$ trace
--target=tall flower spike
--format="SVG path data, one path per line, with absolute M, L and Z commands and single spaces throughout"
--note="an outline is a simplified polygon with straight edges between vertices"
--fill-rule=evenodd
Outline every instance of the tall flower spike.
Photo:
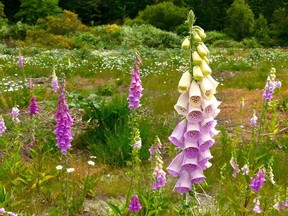
M 36 101 L 36 97 L 34 95 L 31 99 L 31 101 L 29 107 L 30 115 L 34 115 L 38 113 L 38 108 L 39 110 L 38 105 Z
M 204 171 L 213 165 L 209 160 L 213 157 L 210 152 L 210 148 L 216 141 L 212 138 L 220 132 L 215 129 L 217 122 L 215 118 L 221 110 L 217 107 L 221 104 L 215 97 L 216 89 L 219 83 L 211 76 L 212 71 L 209 65 L 209 61 L 207 57 L 209 50 L 202 41 L 206 35 L 203 29 L 198 26 L 194 26 L 195 18 L 194 12 L 190 10 L 187 21 L 189 25 L 190 39 L 189 37 L 190 65 L 189 70 L 182 74 L 178 86 L 178 91 L 182 93 L 174 107 L 178 114 L 185 117 L 175 128 L 169 138 L 170 142 L 178 147 L 177 149 L 181 151 L 173 160 L 166 170 L 171 175 L 179 178 L 175 186 L 176 191 L 180 193 L 187 193 L 192 188 L 192 184 L 201 184 L 205 180 Z M 191 50 L 195 46 L 197 50 Z
M 0 116 L 0 136 L 2 136 L 2 135 L 5 131 L 7 129 L 5 125 L 4 118 L 3 120 L 2 116 Z
M 135 71 L 133 68 L 131 71 L 131 80 L 130 84 L 128 100 L 129 102 L 129 109 L 132 110 L 136 109 L 141 106 L 140 101 L 141 96 L 142 98 L 142 93 L 143 87 L 142 89 L 142 84 L 140 76 L 140 65 L 142 64 L 139 53 L 136 53 L 136 60 Z
M 132 196 L 132 197 L 129 204 L 129 211 L 135 213 L 139 212 L 142 208 L 141 204 L 137 195 L 136 195 Z
M 262 187 L 265 181 L 266 181 L 265 176 L 266 170 L 264 169 L 260 170 L 259 170 L 256 176 L 252 178 L 251 185 L 250 183 L 250 188 L 255 192 L 259 191 Z
M 66 154 L 68 149 L 72 147 L 71 145 L 72 137 L 70 129 L 73 122 L 73 120 L 69 113 L 68 114 L 69 109 L 67 104 L 66 103 L 66 99 L 64 93 L 64 83 L 59 93 L 58 108 L 56 115 L 57 119 L 56 128 L 54 132 L 56 135 L 57 146 L 61 151 L 62 154 Z
M 18 66 L 21 68 L 23 68 L 24 64 L 23 66 L 23 57 L 21 53 L 19 53 Z
M 56 75 L 55 69 L 53 69 L 52 76 L 52 88 L 55 93 L 56 93 L 59 87 L 58 81 L 58 77 Z

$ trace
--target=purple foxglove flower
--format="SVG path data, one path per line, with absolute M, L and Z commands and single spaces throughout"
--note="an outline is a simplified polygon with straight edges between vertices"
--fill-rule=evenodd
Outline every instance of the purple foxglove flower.
M 214 118 L 219 114 L 220 110 L 219 108 L 218 110 L 218 108 L 221 103 L 221 102 L 216 99 L 214 95 L 210 100 L 203 99 L 202 102 L 201 106 L 203 110 L 203 116 L 206 118 L 212 117 Z
M 253 211 L 258 214 L 260 214 L 262 211 L 260 207 L 260 202 L 257 198 L 257 200 L 253 208 Z
M 166 169 L 169 174 L 175 177 L 176 177 L 180 176 L 182 168 L 182 167 L 184 156 L 183 152 L 182 152 L 178 154 L 173 160 L 167 168 L 168 169 Z
M 190 173 L 184 170 L 183 170 L 180 177 L 177 182 L 175 186 L 176 191 L 182 194 L 189 192 L 191 189 L 191 178 Z
M 17 107 L 13 107 L 12 110 L 11 114 L 13 115 L 11 116 L 16 118 L 19 114 L 20 111 L 19 110 Z
M 211 155 L 210 149 L 207 149 L 207 150 L 200 152 L 198 156 L 198 164 L 202 167 L 203 165 L 204 167 L 206 163 L 207 164 L 208 161 L 214 157 Z
M 273 206 L 273 208 L 279 211 L 281 210 L 281 206 L 279 202 L 276 202 Z
M 23 57 L 20 53 L 19 55 L 18 66 L 21 68 L 23 68 Z
M 5 125 L 4 119 L 0 116 L 0 136 L 2 136 L 2 135 L 5 131 L 7 129 Z
M 62 86 L 62 88 L 59 95 L 58 105 L 58 109 L 56 113 L 57 121 L 56 126 L 56 130 L 55 128 L 54 132 L 56 135 L 57 147 L 62 150 L 61 151 L 62 154 L 66 154 L 67 150 L 68 149 L 72 147 L 71 144 L 72 138 L 73 140 L 71 133 L 70 128 L 73 122 L 73 120 L 69 113 L 68 114 L 69 109 L 65 99 L 64 90 Z
M 198 169 L 198 159 L 196 158 L 191 158 L 185 157 L 185 154 L 184 156 L 182 165 L 182 169 L 190 173 L 197 169 Z
M 39 110 L 38 105 L 36 101 L 36 97 L 34 95 L 31 99 L 30 106 L 29 105 L 30 115 L 34 115 L 38 113 L 38 108 Z
M 189 106 L 189 112 L 187 116 L 188 122 L 191 123 L 198 123 L 202 121 L 203 117 L 202 111 L 200 107 L 196 107 L 196 108 L 191 106 L 190 104 Z
M 17 214 L 12 212 L 7 212 L 7 216 L 17 216 Z
M 215 125 L 216 127 L 217 121 L 213 119 L 215 118 L 210 117 L 208 118 L 204 118 L 202 122 L 201 123 L 201 127 L 200 129 L 201 133 L 209 133 L 213 127 L 214 129 Z
M 202 135 L 199 141 L 199 149 L 200 151 L 204 151 L 208 149 L 213 145 L 214 145 L 215 141 L 215 140 L 211 138 L 211 137 L 207 132 L 206 134 L 202 134 Z
M 136 213 L 142 209 L 142 208 L 141 204 L 137 195 L 136 195 L 132 196 L 132 197 L 129 204 L 129 211 L 135 213 Z
M 232 167 L 234 170 L 232 176 L 235 178 L 238 172 L 239 174 L 240 170 L 238 165 L 234 158 L 232 157 L 230 161 L 230 163 Z
M 168 138 L 171 143 L 178 147 L 183 147 L 184 143 L 184 134 L 186 131 L 187 123 L 186 119 L 185 119 L 181 121 L 175 128 L 172 133 L 169 137 L 170 138 Z
M 5 213 L 5 209 L 4 208 L 0 208 L 0 214 Z
M 202 183 L 205 179 L 206 178 L 203 173 L 202 169 L 199 167 L 197 167 L 199 168 L 195 170 L 190 174 L 191 176 L 191 182 L 195 184 L 198 184 Z
M 28 82 L 27 86 L 31 91 L 33 88 L 33 82 L 31 78 L 30 78 Z
M 270 80 L 267 80 L 266 84 L 265 85 L 264 91 L 262 96 L 264 100 L 268 102 L 271 101 L 274 91 L 275 87 L 274 82 Z
M 155 169 L 153 173 L 154 176 L 156 180 L 153 184 L 152 186 L 152 190 L 156 190 L 162 188 L 166 183 L 166 174 L 161 168 L 160 170 L 156 169 Z
M 143 146 L 142 145 L 141 139 L 137 141 L 133 144 L 133 148 L 135 148 L 139 149 Z
M 184 155 L 189 158 L 194 158 L 198 156 L 199 154 L 199 150 L 198 143 L 196 142 L 191 142 L 185 141 L 185 143 L 183 151 Z
M 205 164 L 199 164 L 201 168 L 203 171 L 211 167 L 212 166 L 212 162 L 211 164 L 208 160 Z
M 187 126 L 187 130 L 185 134 L 184 135 L 185 140 L 189 142 L 197 142 L 199 140 L 200 136 L 201 136 L 199 123 L 194 124 L 190 123 L 188 123 Z
M 257 121 L 258 119 L 255 113 L 254 113 L 252 118 L 250 119 L 250 123 L 254 128 L 257 124 Z
M 140 98 L 142 97 L 142 93 L 141 95 L 143 89 L 141 83 L 142 83 L 140 78 L 140 74 L 139 74 L 133 70 L 132 68 L 131 73 L 132 78 L 130 84 L 128 100 L 129 100 L 129 106 L 128 106 L 130 110 L 136 109 L 141 106 L 140 103 Z
M 265 176 L 266 170 L 264 169 L 261 171 L 259 170 L 256 176 L 252 178 L 252 180 L 250 186 L 251 189 L 256 192 L 260 190 L 262 187 L 265 181 L 266 181 Z
M 281 81 L 275 81 L 274 84 L 275 88 L 280 89 L 282 85 Z
M 58 76 L 57 78 L 55 70 L 53 70 L 52 75 L 52 86 L 53 92 L 55 92 L 56 93 L 59 87 L 58 80 Z

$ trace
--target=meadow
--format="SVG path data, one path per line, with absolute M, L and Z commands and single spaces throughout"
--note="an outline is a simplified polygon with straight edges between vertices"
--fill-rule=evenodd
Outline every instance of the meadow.
M 131 131 L 129 120 L 131 116 L 127 100 L 131 76 L 130 72 L 135 63 L 135 50 L 120 47 L 113 50 L 97 50 L 85 48 L 72 50 L 62 49 L 46 49 L 37 47 L 9 48 L 3 46 L 0 50 L 0 102 L 1 114 L 7 128 L 0 138 L 1 151 L 0 180 L 0 206 L 19 215 L 97 215 L 95 208 L 105 209 L 108 207 L 88 207 L 87 203 L 97 203 L 110 202 L 110 215 L 120 215 L 125 206 L 125 201 L 130 185 L 133 154 Z M 138 48 L 142 61 L 140 68 L 143 91 L 138 116 L 138 126 L 142 142 L 142 147 L 139 152 L 139 163 L 140 177 L 137 188 L 143 209 L 136 215 L 184 215 L 183 210 L 190 215 L 226 215 L 251 215 L 255 214 L 252 210 L 257 199 L 261 199 L 262 209 L 265 215 L 285 215 L 288 211 L 284 204 L 288 198 L 287 153 L 288 149 L 287 122 L 288 96 L 287 92 L 288 58 L 287 48 L 255 49 L 210 47 L 210 66 L 213 71 L 213 77 L 220 83 L 217 89 L 217 99 L 223 102 L 220 106 L 221 112 L 216 118 L 218 122 L 217 129 L 221 131 L 215 138 L 215 144 L 211 149 L 213 166 L 205 171 L 206 181 L 195 188 L 183 204 L 182 197 L 173 189 L 176 179 L 167 173 L 167 183 L 159 192 L 151 191 L 153 166 L 148 160 L 150 147 L 155 144 L 155 137 L 158 136 L 162 143 L 161 151 L 165 170 L 175 155 L 176 148 L 167 140 L 180 118 L 173 108 L 178 98 L 177 86 L 182 73 L 186 71 L 189 64 L 189 52 L 179 48 L 163 49 L 142 47 Z M 51 85 L 53 69 L 61 82 L 65 77 L 66 87 L 66 100 L 74 121 L 71 127 L 73 137 L 72 148 L 66 155 L 62 155 L 56 145 L 55 130 L 58 94 L 53 92 Z M 276 79 L 282 82 L 281 90 L 275 90 L 273 100 L 265 105 L 264 113 L 262 95 L 266 80 L 272 67 L 276 69 Z M 249 191 L 250 180 L 261 167 L 274 173 L 275 185 L 267 179 L 261 191 L 257 193 Z M 241 168 L 245 164 L 251 165 L 249 175 L 242 175 L 239 170 L 236 178 L 232 177 L 231 157 L 235 159 Z M 29 104 L 32 96 L 36 96 L 39 107 L 38 115 L 29 116 Z M 18 125 L 12 122 L 11 109 L 17 105 L 20 111 Z M 249 124 L 254 110 L 261 121 L 255 128 Z M 32 137 L 36 137 L 36 146 L 27 147 Z M 19 53 L 23 56 L 23 67 L 18 67 Z M 284 208 L 277 207 L 277 203 L 283 203 Z M 109 214 L 103 210 L 102 216 Z M 252 149 L 255 141 L 258 146 Z M 133 215 L 127 211 L 124 215 Z

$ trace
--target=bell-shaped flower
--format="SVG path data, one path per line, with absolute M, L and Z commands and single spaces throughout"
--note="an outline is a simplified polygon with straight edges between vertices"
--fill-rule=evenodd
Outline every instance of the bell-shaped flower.
M 189 112 L 187 116 L 187 119 L 189 123 L 198 123 L 202 121 L 203 117 L 202 111 L 200 107 L 194 107 L 190 105 L 189 106 Z
M 186 116 L 188 112 L 189 96 L 188 92 L 184 92 L 186 93 L 182 93 L 178 99 L 176 105 L 175 104 L 174 108 L 177 112 L 179 115 Z
M 190 86 L 189 91 L 189 102 L 191 106 L 196 107 L 200 107 L 201 103 L 201 91 L 198 83 L 194 80 L 193 80 Z
M 201 136 L 199 123 L 195 124 L 189 123 L 187 125 L 187 130 L 185 134 L 184 135 L 185 140 L 189 142 L 197 142 L 199 140 L 200 136 Z
M 201 66 L 196 65 L 194 66 L 193 67 L 193 78 L 198 81 L 201 81 L 203 78 L 203 73 L 200 67 Z
M 175 146 L 179 147 L 183 147 L 184 143 L 184 135 L 186 131 L 187 127 L 187 123 L 186 119 L 183 119 L 175 128 L 172 133 L 168 138 L 172 144 L 173 143 Z
M 211 154 L 210 149 L 206 149 L 205 151 L 200 151 L 198 157 L 198 164 L 201 166 L 205 165 L 209 160 L 213 158 L 213 156 Z
M 215 126 L 213 129 L 212 127 L 209 133 L 212 138 L 216 135 L 217 135 L 221 132 L 220 131 L 215 129 Z
M 194 158 L 198 156 L 199 152 L 198 143 L 196 142 L 191 142 L 185 141 L 185 143 L 183 151 L 184 155 L 189 158 Z
M 213 138 L 212 139 L 208 133 L 206 133 L 202 135 L 199 141 L 199 149 L 200 151 L 204 151 L 208 149 L 213 145 L 214 145 L 215 141 Z
M 204 43 L 202 43 L 198 45 L 201 45 L 203 47 L 207 54 L 208 56 L 210 53 L 210 52 L 206 45 Z
M 180 78 L 178 86 L 178 90 L 180 93 L 184 93 L 188 91 L 190 86 L 191 80 L 192 79 L 191 75 L 189 71 L 187 71 L 183 73 L 181 78 Z
M 203 60 L 202 58 L 197 51 L 194 51 L 192 54 L 193 63 L 196 65 L 200 65 Z M 194 79 L 195 77 L 193 72 L 193 74 Z M 203 73 L 202 76 L 203 78 Z
M 205 75 L 209 75 L 213 72 L 212 71 L 208 64 L 203 60 L 200 65 L 201 70 L 204 76 Z
M 5 125 L 4 118 L 3 120 L 2 116 L 0 116 L 0 136 L 2 136 L 2 135 L 6 130 L 7 129 Z
M 186 172 L 188 171 L 183 170 L 180 177 L 177 182 L 175 186 L 176 191 L 182 194 L 184 194 L 190 191 L 191 189 L 191 178 L 190 173 Z
M 221 103 L 221 102 L 216 99 L 214 95 L 213 96 L 210 100 L 208 100 L 204 98 L 202 101 L 201 106 L 203 110 L 203 116 L 207 118 L 208 117 L 212 117 L 214 118 L 219 114 L 220 110 L 219 108 L 218 110 L 218 108 Z
M 253 211 L 258 214 L 260 214 L 262 211 L 260 207 L 260 203 L 259 199 L 257 199 L 253 208 Z
M 202 122 L 200 123 L 201 127 L 200 129 L 201 133 L 209 133 L 213 127 L 214 128 L 216 126 L 217 122 L 213 117 L 208 117 L 210 118 L 204 118 Z
M 203 182 L 204 181 L 206 177 L 205 177 L 201 168 L 199 167 L 196 169 L 190 174 L 191 178 L 191 182 L 195 184 L 199 184 Z
M 180 176 L 182 169 L 182 167 L 184 156 L 183 152 L 182 152 L 178 154 L 173 160 L 167 168 L 168 169 L 166 169 L 169 174 L 175 177 L 176 177 Z
M 200 82 L 200 88 L 203 94 L 204 98 L 206 98 L 208 100 L 212 99 L 213 95 L 214 90 L 215 91 L 213 86 L 210 82 L 205 76 Z
M 199 165 L 203 171 L 211 167 L 212 166 L 212 162 L 211 164 L 208 160 L 205 164 L 199 164 Z
M 187 38 L 186 37 L 182 43 L 182 49 L 189 49 L 190 47 L 190 40 Z
M 193 37 L 194 41 L 199 42 L 203 41 L 202 40 L 198 33 L 195 31 L 193 31 Z
M 142 208 L 141 204 L 137 195 L 133 195 L 135 196 L 132 196 L 131 201 L 130 199 L 129 207 L 128 207 L 130 212 L 136 213 L 142 209 Z
M 203 44 L 200 44 L 196 47 L 197 51 L 202 58 L 205 56 L 207 56 L 209 54 L 206 49 L 201 45 Z
M 208 80 L 209 80 L 213 87 L 213 92 L 211 93 L 215 94 L 216 92 L 216 88 L 218 87 L 219 83 L 219 82 L 214 79 L 211 75 L 208 75 L 206 76 Z
M 34 115 L 38 113 L 39 108 L 37 102 L 36 103 L 36 98 L 34 95 L 31 99 L 29 107 L 30 115 Z
M 197 169 L 198 167 L 198 162 L 197 158 L 189 158 L 184 155 L 182 166 L 182 169 L 190 173 Z

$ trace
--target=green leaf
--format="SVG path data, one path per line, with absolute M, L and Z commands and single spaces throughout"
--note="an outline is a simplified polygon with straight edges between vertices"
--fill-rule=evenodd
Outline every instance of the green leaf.
M 111 209 L 116 215 L 121 215 L 121 210 L 115 205 L 109 202 L 107 202 L 108 205 Z

